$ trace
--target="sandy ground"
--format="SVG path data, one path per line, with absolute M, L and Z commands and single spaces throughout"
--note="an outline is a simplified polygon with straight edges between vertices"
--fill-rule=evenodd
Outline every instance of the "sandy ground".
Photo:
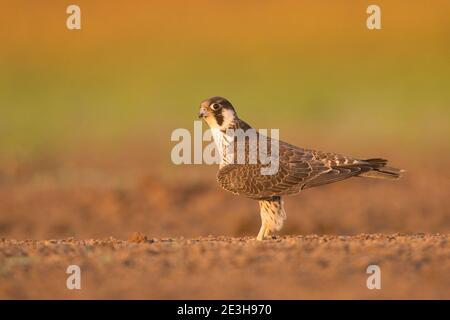
M 151 168 L 151 159 L 122 151 L 122 159 L 115 154 L 108 163 L 104 154 L 96 158 L 52 157 L 25 162 L 0 161 L 0 298 L 320 298 L 450 298 L 450 240 L 450 175 L 445 158 L 435 156 L 430 164 L 428 156 L 418 159 L 396 158 L 393 163 L 407 163 L 408 174 L 400 181 L 383 181 L 358 178 L 306 191 L 298 196 L 285 198 L 288 218 L 285 227 L 277 238 L 261 243 L 252 240 L 259 230 L 260 222 L 257 202 L 232 195 L 220 189 L 215 180 L 216 168 L 204 166 Z M 66 268 L 72 264 L 80 266 L 82 273 L 82 290 L 66 289 Z M 382 290 L 368 290 L 366 267 L 371 264 L 380 265 L 382 277 Z
M 450 238 L 444 235 L 373 235 L 363 234 L 356 236 L 294 236 L 280 237 L 260 243 L 248 238 L 210 237 L 191 239 L 149 239 L 141 235 L 126 242 L 114 239 L 81 241 L 74 239 L 39 241 L 24 241 L 0 240 L 0 298 L 182 298 L 186 299 L 237 298 L 249 299 L 304 298 L 450 298 L 450 278 L 447 273 L 450 268 Z M 81 290 L 67 290 L 66 285 L 66 268 L 74 263 L 81 268 Z M 366 285 L 367 278 L 366 267 L 373 264 L 378 265 L 381 271 L 381 290 L 369 290 Z

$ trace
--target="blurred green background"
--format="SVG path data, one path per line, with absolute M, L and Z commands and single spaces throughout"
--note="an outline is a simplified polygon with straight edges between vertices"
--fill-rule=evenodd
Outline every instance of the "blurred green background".
M 2 1 L 0 8 L 0 146 L 3 156 L 25 157 L 46 152 L 62 152 L 87 146 L 115 145 L 140 138 L 147 146 L 170 147 L 170 131 L 179 127 L 192 128 L 200 101 L 213 95 L 223 95 L 234 103 L 241 117 L 258 128 L 281 128 L 281 137 L 310 145 L 317 140 L 349 141 L 364 148 L 366 143 L 386 144 L 419 153 L 425 150 L 448 151 L 450 132 L 450 1 L 376 1 L 381 8 L 382 30 L 371 31 L 366 28 L 366 7 L 374 1 L 177 1 L 115 1 L 76 1 L 81 8 L 82 30 L 69 31 L 65 26 L 69 1 Z

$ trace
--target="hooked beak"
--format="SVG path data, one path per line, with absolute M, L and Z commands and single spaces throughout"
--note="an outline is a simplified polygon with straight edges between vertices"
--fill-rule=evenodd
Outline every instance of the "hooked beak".
M 201 118 L 203 118 L 207 113 L 207 109 L 205 107 L 201 107 L 199 113 L 198 117 Z

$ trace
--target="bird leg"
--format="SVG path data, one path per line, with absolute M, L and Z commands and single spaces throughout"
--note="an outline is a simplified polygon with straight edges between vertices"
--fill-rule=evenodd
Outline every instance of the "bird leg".
M 270 228 L 266 228 L 264 235 L 264 239 L 267 239 L 270 235 L 271 237 L 271 232 Z
M 269 228 L 263 221 L 259 232 L 257 236 L 256 240 L 261 241 L 265 239 L 270 236 L 271 232 L 270 228 Z
M 285 213 L 282 199 L 279 197 L 274 197 L 269 200 L 259 200 L 260 212 L 262 224 L 259 232 L 257 236 L 256 240 L 261 241 L 268 237 L 273 232 L 280 230 L 286 217 L 286 213 Z
M 257 236 L 256 240 L 260 241 L 264 240 L 265 237 L 268 230 L 268 229 L 264 223 L 263 221 L 259 232 Z

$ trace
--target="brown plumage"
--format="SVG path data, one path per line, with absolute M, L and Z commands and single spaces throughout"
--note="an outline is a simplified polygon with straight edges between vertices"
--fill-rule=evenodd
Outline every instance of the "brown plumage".
M 246 155 L 245 163 L 241 164 L 234 162 L 229 164 L 224 161 L 221 165 L 217 175 L 217 179 L 222 188 L 237 195 L 241 195 L 260 201 L 262 226 L 257 239 L 262 240 L 271 232 L 281 229 L 283 221 L 286 217 L 281 196 L 297 194 L 302 190 L 344 180 L 355 176 L 390 179 L 398 179 L 402 170 L 387 166 L 387 160 L 378 158 L 362 160 L 333 153 L 326 153 L 297 147 L 279 140 L 279 169 L 274 175 L 263 175 L 260 168 L 267 166 L 259 162 L 250 164 Z M 248 124 L 239 119 L 231 103 L 222 97 L 214 97 L 202 102 L 200 112 L 201 117 L 209 124 L 212 129 L 219 129 L 225 137 L 227 129 L 241 129 L 245 132 L 251 128 Z M 266 139 L 270 150 L 270 139 L 257 133 L 258 139 Z M 246 139 L 245 152 L 249 152 L 248 141 Z M 219 138 L 215 137 L 216 143 Z

